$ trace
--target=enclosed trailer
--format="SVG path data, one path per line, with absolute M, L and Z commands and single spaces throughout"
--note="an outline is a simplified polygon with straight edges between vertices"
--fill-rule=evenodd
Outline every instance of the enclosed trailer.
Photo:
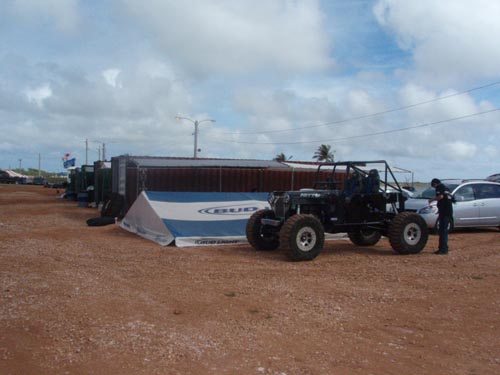
M 284 163 L 266 160 L 216 159 L 205 159 L 137 156 L 123 155 L 112 158 L 112 192 L 122 195 L 126 202 L 126 209 L 131 206 L 142 191 L 199 192 L 269 192 L 279 190 L 292 190 L 312 187 L 316 179 L 317 163 L 309 163 L 305 162 L 297 163 L 288 162 Z

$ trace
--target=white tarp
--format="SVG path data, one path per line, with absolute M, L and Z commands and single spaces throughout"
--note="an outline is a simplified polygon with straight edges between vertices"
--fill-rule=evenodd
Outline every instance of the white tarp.
M 29 176 L 23 175 L 12 170 L 6 170 L 4 171 L 9 177 L 14 178 L 25 178 Z
M 142 192 L 127 213 L 120 225 L 122 228 L 165 246 L 175 241 L 175 245 L 181 247 L 246 243 L 245 227 L 249 217 L 257 210 L 269 207 L 267 200 L 267 193 L 220 193 L 168 192 Z

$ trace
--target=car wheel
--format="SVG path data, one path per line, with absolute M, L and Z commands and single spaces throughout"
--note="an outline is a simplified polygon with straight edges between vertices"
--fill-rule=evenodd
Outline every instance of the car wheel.
M 246 236 L 248 241 L 254 249 L 259 250 L 274 250 L 278 248 L 280 243 L 277 233 L 273 232 L 268 232 L 264 230 L 262 225 L 261 220 L 265 218 L 270 219 L 274 219 L 275 217 L 273 210 L 267 210 L 263 209 L 255 212 L 249 219 L 246 225 Z
M 324 242 L 324 230 L 320 221 L 314 215 L 305 215 L 299 214 L 291 217 L 286 221 L 281 230 L 280 235 L 280 241 L 281 247 L 285 250 L 288 257 L 294 261 L 301 261 L 312 260 L 320 253 L 323 248 Z
M 388 235 L 390 244 L 395 251 L 400 254 L 415 254 L 421 252 L 427 243 L 428 237 L 428 228 L 423 218 L 418 214 L 411 212 L 402 212 L 395 217 L 390 225 Z
M 435 233 L 438 234 L 439 232 L 440 225 L 439 223 L 439 219 L 437 219 L 436 222 L 434 229 Z M 453 219 L 450 219 L 450 221 L 448 227 L 448 232 L 451 232 L 454 228 L 454 224 Z

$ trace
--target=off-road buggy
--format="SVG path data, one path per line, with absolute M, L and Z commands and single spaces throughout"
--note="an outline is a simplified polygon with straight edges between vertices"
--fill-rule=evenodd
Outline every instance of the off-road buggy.
M 312 189 L 302 189 L 298 191 L 275 191 L 270 194 L 268 200 L 271 208 L 257 211 L 249 219 L 246 226 L 247 241 L 257 250 L 274 250 L 280 248 L 286 251 L 289 258 L 294 261 L 313 260 L 324 247 L 325 233 L 346 233 L 351 241 L 357 246 L 371 246 L 377 243 L 382 235 L 387 237 L 393 249 L 400 254 L 417 254 L 425 247 L 428 237 L 427 225 L 419 214 L 404 211 L 405 197 L 401 188 L 387 162 L 383 161 L 355 161 L 322 164 L 318 167 L 315 184 Z

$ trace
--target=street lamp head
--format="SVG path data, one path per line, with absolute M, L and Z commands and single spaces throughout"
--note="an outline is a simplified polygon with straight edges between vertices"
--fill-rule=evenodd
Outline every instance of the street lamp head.
M 197 153 L 202 150 L 197 147 L 198 137 L 198 127 L 201 123 L 206 122 L 217 122 L 213 119 L 207 118 L 208 119 L 198 120 L 194 120 L 188 117 L 185 117 L 177 115 L 175 118 L 177 120 L 187 120 L 193 123 L 195 127 L 194 136 L 194 154 L 193 156 L 196 160 L 197 156 Z
M 177 115 L 176 117 L 175 115 L 175 120 L 179 121 L 180 120 L 187 120 L 195 124 L 199 124 L 203 122 L 217 122 L 213 119 L 207 118 L 208 119 L 199 120 L 195 120 L 191 118 Z
M 197 121 L 199 124 L 203 122 L 217 122 L 213 119 L 212 119 L 206 118 L 208 119 L 205 119 Z
M 176 117 L 175 115 L 175 120 L 179 121 L 182 120 L 187 120 L 193 123 L 197 122 L 196 121 L 188 117 L 185 117 L 177 115 Z

